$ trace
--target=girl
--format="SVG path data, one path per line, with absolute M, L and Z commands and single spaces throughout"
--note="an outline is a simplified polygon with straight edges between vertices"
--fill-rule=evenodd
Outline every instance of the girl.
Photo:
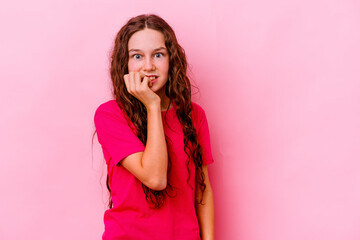
M 110 71 L 116 100 L 112 100 L 100 105 L 96 111 L 94 119 L 98 139 L 102 147 L 108 170 L 107 186 L 110 192 L 109 208 L 104 215 L 105 230 L 102 239 L 151 240 L 209 240 L 214 238 L 214 210 L 213 197 L 206 165 L 213 162 L 207 120 L 204 110 L 197 104 L 191 101 L 191 86 L 187 74 L 187 63 L 185 53 L 177 41 L 174 31 L 163 19 L 155 15 L 140 15 L 129 20 L 118 32 L 112 54 Z

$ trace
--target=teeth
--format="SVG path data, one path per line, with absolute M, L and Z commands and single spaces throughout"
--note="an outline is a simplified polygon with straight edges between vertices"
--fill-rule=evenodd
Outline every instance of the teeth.
M 155 80 L 157 78 L 155 76 L 151 76 L 150 79 L 151 80 Z

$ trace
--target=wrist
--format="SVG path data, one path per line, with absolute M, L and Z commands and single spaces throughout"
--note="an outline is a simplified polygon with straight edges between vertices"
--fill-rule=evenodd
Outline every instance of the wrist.
M 155 102 L 151 104 L 147 106 L 146 107 L 147 111 L 161 111 L 161 106 L 160 102 Z

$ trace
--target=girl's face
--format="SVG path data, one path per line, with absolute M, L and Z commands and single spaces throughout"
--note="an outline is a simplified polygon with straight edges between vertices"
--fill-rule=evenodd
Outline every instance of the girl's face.
M 151 88 L 153 91 L 164 96 L 165 94 L 165 85 L 168 79 L 169 63 L 169 57 L 167 49 L 165 45 L 164 35 L 160 32 L 156 30 L 146 28 L 146 29 L 135 32 L 130 38 L 128 44 L 129 59 L 128 64 L 128 72 L 139 72 L 149 77 L 156 77 L 152 82 L 153 84 Z

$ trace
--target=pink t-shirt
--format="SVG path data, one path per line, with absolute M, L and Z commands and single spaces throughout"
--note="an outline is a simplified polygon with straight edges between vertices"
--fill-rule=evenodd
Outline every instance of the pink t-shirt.
M 135 240 L 200 240 L 199 227 L 195 207 L 195 165 L 191 159 L 189 166 L 191 188 L 187 182 L 188 176 L 187 165 L 187 157 L 184 148 L 182 125 L 178 120 L 176 114 L 176 105 L 167 111 L 162 111 L 163 125 L 168 147 L 168 153 L 171 160 L 171 171 L 168 175 L 169 181 L 173 188 L 169 193 L 174 197 L 167 197 L 163 206 L 159 209 L 150 208 L 143 191 L 141 182 L 123 167 L 117 164 L 127 156 L 136 152 L 144 151 L 145 145 L 136 137 L 134 125 L 130 122 L 129 127 L 127 117 L 117 104 L 114 99 L 99 106 L 96 111 L 94 119 L 98 137 L 106 160 L 113 203 L 113 208 L 105 211 L 104 218 L 105 230 L 103 234 L 103 239 L 108 240 L 118 239 Z M 193 109 L 192 113 L 193 121 L 203 153 L 203 164 L 205 165 L 213 162 L 210 144 L 209 131 L 205 111 L 197 104 L 192 102 Z

